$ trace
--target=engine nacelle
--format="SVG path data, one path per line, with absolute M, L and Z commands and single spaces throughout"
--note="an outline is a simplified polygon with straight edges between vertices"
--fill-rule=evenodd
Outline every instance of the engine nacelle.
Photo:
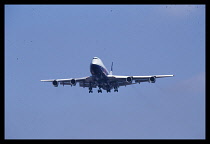
M 52 83 L 54 87 L 58 87 L 58 83 L 55 79 Z
M 132 83 L 132 77 L 127 77 L 126 80 L 126 82 L 131 83 Z
M 151 83 L 155 83 L 156 79 L 154 76 L 153 76 L 149 78 L 149 82 Z
M 77 80 L 73 79 L 70 81 L 71 85 L 75 86 L 76 85 L 76 81 Z

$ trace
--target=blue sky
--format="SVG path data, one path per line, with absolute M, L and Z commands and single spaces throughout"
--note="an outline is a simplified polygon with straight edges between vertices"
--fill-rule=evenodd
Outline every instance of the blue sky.
M 5 139 L 12 139 L 136 139 L 205 139 L 205 5 L 40 5 L 5 5 Z M 98 94 L 96 88 L 90 95 L 87 88 L 64 86 L 55 87 L 50 83 L 39 82 L 43 79 L 76 78 L 90 75 L 89 64 L 94 56 L 100 57 L 110 71 L 111 62 L 114 62 L 113 74 L 122 75 L 149 75 L 172 74 L 176 76 L 171 78 L 158 79 L 155 84 L 145 83 L 119 88 L 119 93 L 106 93 Z

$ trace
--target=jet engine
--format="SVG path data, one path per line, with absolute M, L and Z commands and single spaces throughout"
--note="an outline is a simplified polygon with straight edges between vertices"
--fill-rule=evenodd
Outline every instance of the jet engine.
M 55 79 L 52 83 L 54 86 L 54 87 L 58 87 L 58 83 Z
M 71 85 L 75 86 L 76 85 L 76 81 L 77 80 L 73 79 L 71 80 L 70 81 Z
M 131 83 L 132 81 L 132 77 L 127 77 L 126 80 L 126 82 Z
M 155 83 L 156 79 L 154 76 L 153 76 L 149 78 L 149 82 L 151 83 Z

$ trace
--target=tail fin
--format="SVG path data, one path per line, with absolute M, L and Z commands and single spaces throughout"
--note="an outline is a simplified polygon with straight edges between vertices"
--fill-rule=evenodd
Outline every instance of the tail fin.
M 112 75 L 113 71 L 113 61 L 111 67 L 110 75 Z

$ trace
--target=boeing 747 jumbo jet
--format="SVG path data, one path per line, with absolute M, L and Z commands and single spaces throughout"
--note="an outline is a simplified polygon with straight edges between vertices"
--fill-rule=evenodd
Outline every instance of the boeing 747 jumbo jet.
M 97 88 L 98 86 L 98 93 L 102 93 L 102 89 L 106 90 L 108 92 L 106 93 L 111 92 L 111 89 L 114 89 L 114 92 L 118 92 L 118 88 L 121 86 L 123 86 L 135 84 L 143 82 L 146 82 L 155 83 L 157 77 L 158 78 L 171 77 L 175 75 L 161 75 L 141 76 L 125 76 L 113 75 L 112 72 L 113 67 L 113 63 L 112 62 L 111 70 L 109 73 L 108 71 L 101 60 L 97 57 L 94 57 L 90 65 L 90 71 L 92 75 L 92 76 L 85 77 L 79 78 L 59 79 L 41 80 L 43 82 L 52 82 L 52 83 L 56 88 L 60 84 L 64 86 L 64 85 L 68 85 L 75 86 L 78 82 L 79 84 L 79 86 L 84 88 L 87 87 L 89 88 L 89 93 L 93 93 L 92 87 L 93 88 Z

